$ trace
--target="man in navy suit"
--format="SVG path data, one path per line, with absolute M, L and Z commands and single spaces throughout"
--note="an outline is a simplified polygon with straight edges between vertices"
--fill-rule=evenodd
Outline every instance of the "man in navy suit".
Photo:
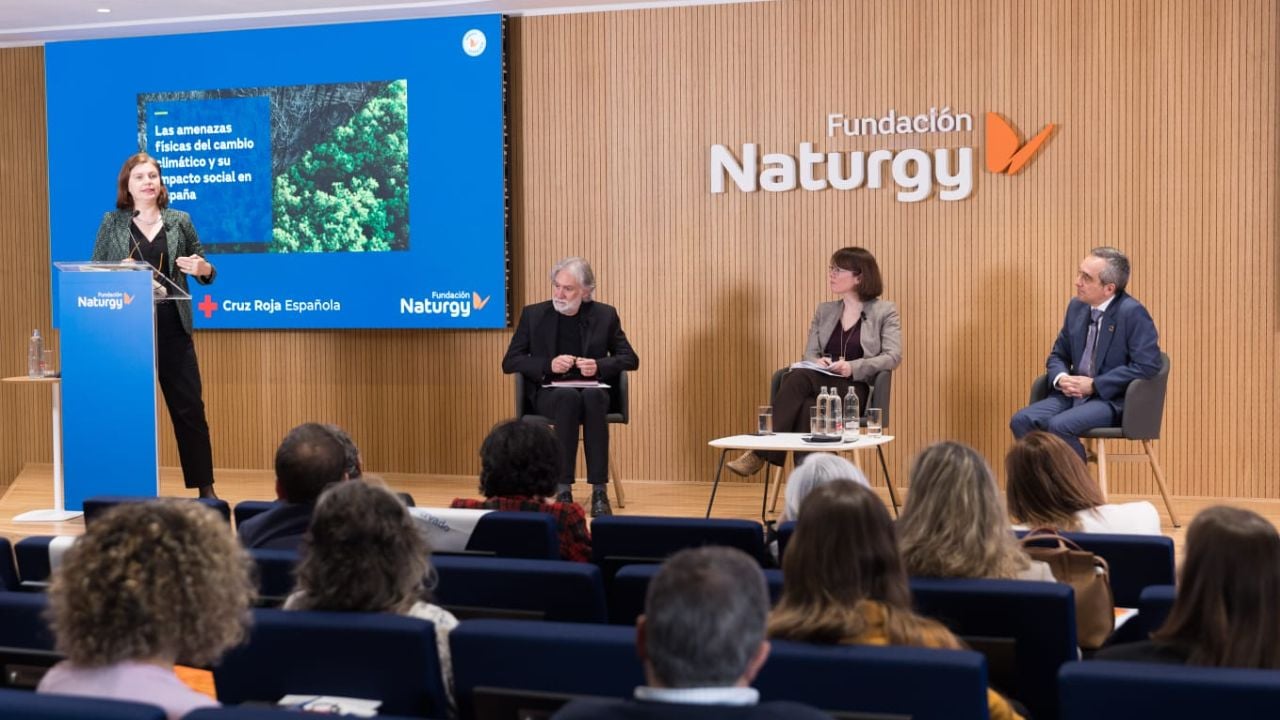
M 568 257 L 557 262 L 550 271 L 553 299 L 525 307 L 502 364 L 504 374 L 520 373 L 525 379 L 526 404 L 533 407 L 536 413 L 551 418 L 561 450 L 561 470 L 556 501 L 573 503 L 572 488 L 580 427 L 582 432 L 588 482 L 592 487 L 591 516 L 612 514 L 607 495 L 609 438 L 607 419 L 611 397 L 606 388 L 542 387 L 556 381 L 594 381 L 615 386 L 621 372 L 637 370 L 639 361 L 622 329 L 617 311 L 607 304 L 594 301 L 595 279 L 591 266 L 581 257 Z
M 757 562 L 742 551 L 733 548 L 709 546 L 682 550 L 666 560 L 647 588 L 644 613 L 636 622 L 636 646 L 648 684 L 634 689 L 634 699 L 580 699 L 570 702 L 552 717 L 559 720 L 830 720 L 829 716 L 794 702 L 759 702 L 759 692 L 750 686 L 769 655 L 770 645 L 765 635 L 770 604 L 765 579 Z
M 1143 305 L 1124 291 L 1131 273 L 1128 258 L 1116 248 L 1098 247 L 1082 261 L 1075 281 L 1076 297 L 1069 303 L 1062 328 L 1046 361 L 1046 367 L 1053 389 L 1047 397 L 1017 412 L 1011 420 L 1010 427 L 1015 437 L 1020 438 L 1034 430 L 1044 430 L 1060 436 L 1083 458 L 1086 453 L 1077 436 L 1089 429 L 1116 425 L 1121 417 L 1126 389 L 1132 380 L 1152 378 L 1161 368 L 1161 356 L 1155 324 Z

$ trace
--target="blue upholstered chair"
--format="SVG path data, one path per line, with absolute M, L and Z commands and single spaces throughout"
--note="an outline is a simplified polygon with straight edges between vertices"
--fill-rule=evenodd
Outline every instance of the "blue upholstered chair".
M 791 539 L 795 530 L 796 521 L 787 521 L 778 525 L 777 530 L 778 554 L 778 561 L 780 565 L 784 556 L 785 550 Z
M 7 591 L 13 591 L 20 588 L 20 576 L 16 568 L 14 550 L 8 538 L 0 537 L 0 590 Z
M 594 519 L 591 526 L 593 562 L 602 567 L 608 580 L 622 565 L 640 562 L 658 562 L 684 548 L 712 545 L 726 546 L 740 549 L 763 564 L 767 561 L 763 538 L 763 527 L 757 522 L 745 520 L 712 518 L 683 518 L 617 515 Z
M 381 700 L 383 713 L 421 717 L 444 717 L 447 712 L 447 699 L 441 676 L 433 623 L 425 620 L 384 613 L 289 611 L 262 609 L 254 611 L 253 626 L 247 643 L 231 651 L 213 670 L 219 700 L 230 705 L 251 701 L 273 703 L 286 694 L 321 694 Z
M 1107 560 L 1110 572 L 1110 580 L 1115 603 L 1119 607 L 1136 608 L 1143 589 L 1152 585 L 1174 585 L 1176 575 L 1173 539 L 1160 535 L 1141 535 L 1068 532 L 1061 534 L 1084 549 Z M 1019 537 L 1025 535 L 1026 531 L 1017 531 Z
M 229 504 L 225 500 L 214 498 L 159 498 L 147 496 L 129 496 L 101 495 L 85 499 L 83 504 L 84 520 L 86 526 L 95 520 L 101 513 L 118 504 L 130 502 L 145 502 L 160 499 L 183 499 L 201 503 L 215 510 L 230 524 L 231 520 L 231 512 Z
M 634 628 L 604 625 L 488 619 L 463 621 L 450 635 L 456 697 L 461 718 L 471 717 L 475 688 L 483 687 L 538 691 L 566 694 L 629 698 L 636 686 L 645 684 L 643 670 L 636 653 Z
M 259 596 L 259 605 L 269 607 L 281 605 L 294 588 L 296 568 L 299 560 L 299 552 L 292 550 L 262 549 L 250 549 L 248 552 L 253 561 L 257 571 L 257 581 Z
M 83 720 L 88 717 L 97 720 L 165 720 L 167 714 L 159 707 L 145 704 L 92 698 L 41 694 L 25 691 L 0 689 L 0 717 L 27 720 Z
M 561 622 L 603 623 L 607 621 L 607 609 L 601 571 L 596 565 L 558 560 L 533 560 L 529 559 L 439 555 L 432 558 L 439 580 L 434 592 L 436 601 L 462 617 L 486 616 L 484 609 L 498 612 L 530 613 L 532 617 Z
M 1069 584 L 1013 580 L 912 578 L 910 584 L 917 612 L 938 620 L 987 655 L 990 682 L 997 690 L 1024 703 L 1037 719 L 1054 718 L 1057 708 L 1056 681 L 1058 670 L 1062 664 L 1078 659 L 1074 594 Z
M 1129 720 L 1133 718 L 1258 718 L 1275 717 L 1280 706 L 1280 671 L 1199 667 L 1127 662 L 1091 661 L 1064 665 L 1059 673 L 1060 720 Z
M 1143 630 L 1142 637 L 1137 639 L 1145 639 L 1148 634 L 1158 629 L 1166 620 L 1171 611 L 1176 595 L 1176 588 L 1171 585 L 1148 586 L 1141 594 L 1138 604 L 1139 614 L 1129 622 L 1137 621 Z
M 609 590 L 609 623 L 625 625 L 634 625 L 637 617 L 643 613 L 647 588 L 661 566 L 657 564 L 633 564 L 622 567 L 614 577 Z M 781 595 L 783 584 L 782 570 L 766 569 L 764 573 L 770 596 L 771 603 L 776 603 Z
M 246 500 L 238 502 L 235 506 L 233 511 L 235 526 L 237 529 L 246 521 L 255 516 L 273 508 L 281 503 L 277 501 Z
M 44 618 L 48 605 L 48 597 L 42 593 L 6 591 L 0 593 L 0 646 L 40 650 L 52 650 L 54 646 L 54 638 Z
M 55 547 L 65 548 L 74 543 L 77 536 L 32 535 L 19 540 L 13 547 L 20 588 L 30 590 L 44 590 L 51 578 L 52 556 Z
M 499 557 L 554 560 L 560 560 L 558 530 L 554 519 L 550 514 L 510 511 L 496 511 L 487 513 L 479 518 L 467 544 L 467 551 L 491 554 Z
M 753 684 L 760 692 L 762 701 L 788 700 L 807 704 L 828 711 L 902 715 L 917 720 L 985 720 L 988 716 L 986 660 L 978 652 L 904 647 L 824 646 L 773 640 L 769 657 Z

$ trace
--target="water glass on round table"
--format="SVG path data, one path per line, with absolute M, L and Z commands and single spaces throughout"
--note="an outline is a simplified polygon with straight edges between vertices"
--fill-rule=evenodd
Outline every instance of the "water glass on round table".
M 883 429 L 882 424 L 883 411 L 879 408 L 868 408 L 866 414 L 866 423 L 867 431 L 869 436 L 875 438 L 881 437 Z
M 757 435 L 773 435 L 773 431 L 772 418 L 773 410 L 770 405 L 763 405 L 758 407 L 758 416 Z

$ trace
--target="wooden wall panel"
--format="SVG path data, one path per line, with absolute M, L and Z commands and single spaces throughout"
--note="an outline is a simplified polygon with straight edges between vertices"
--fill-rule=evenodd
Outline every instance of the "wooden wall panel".
M 1280 498 L 1277 398 L 1277 8 L 1270 0 L 781 0 L 776 2 L 521 18 L 510 21 L 512 268 L 516 307 L 548 295 L 547 267 L 559 256 L 582 253 L 597 267 L 600 299 L 616 305 L 643 362 L 633 382 L 633 425 L 614 434 L 618 467 L 630 478 L 707 481 L 715 464 L 707 439 L 750 429 L 754 406 L 765 401 L 770 371 L 798 356 L 814 303 L 827 299 L 824 269 L 831 250 L 850 243 L 868 247 L 882 260 L 888 292 L 903 314 L 905 357 L 894 386 L 891 471 L 903 485 L 911 455 L 938 439 L 956 439 L 976 445 L 998 469 L 1009 440 L 1007 428 L 1058 329 L 1078 260 L 1095 244 L 1116 244 L 1134 260 L 1131 291 L 1151 309 L 1174 364 L 1160 454 L 1176 495 Z M 314 417 L 349 427 L 375 469 L 465 475 L 477 472 L 476 448 L 490 424 L 511 413 L 511 383 L 497 369 L 510 332 L 302 332 L 202 332 L 198 337 L 218 467 L 269 467 L 274 446 L 289 426 Z M 710 194 L 708 152 L 713 143 L 795 154 L 802 140 L 824 151 L 976 146 L 975 194 L 963 202 L 897 203 L 892 190 Z M 10 182 L 0 188 L 0 264 L 8 313 L 0 314 L 0 352 L 17 372 L 28 325 L 48 323 L 40 51 L 0 50 L 6 104 L 0 111 L 0 159 Z M 827 138 L 825 115 L 878 116 L 891 108 L 914 115 L 934 105 L 974 115 L 974 133 Z M 25 461 L 46 458 L 49 442 L 39 393 L 4 388 L 6 431 L 0 439 L 0 483 Z M 1050 121 L 1060 126 L 1035 162 L 1016 177 L 993 175 L 981 168 L 985 111 L 1001 112 L 1029 137 Z M 1138 464 L 1114 467 L 1113 492 L 1155 493 L 1148 470 Z M 171 438 L 165 437 L 161 462 L 177 464 Z

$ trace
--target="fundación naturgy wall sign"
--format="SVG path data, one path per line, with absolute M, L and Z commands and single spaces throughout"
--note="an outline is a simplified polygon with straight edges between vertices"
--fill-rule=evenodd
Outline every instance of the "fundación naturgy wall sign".
M 742 192 L 787 192 L 798 188 L 806 191 L 879 189 L 892 182 L 898 202 L 919 202 L 931 197 L 936 186 L 941 201 L 966 200 L 974 191 L 974 147 L 884 149 L 823 152 L 814 148 L 814 142 L 799 142 L 797 155 L 772 151 L 762 155 L 758 143 L 743 143 L 738 154 L 725 145 L 713 144 L 710 151 L 710 193 L 725 193 L 730 184 Z M 972 114 L 931 107 L 928 113 L 901 116 L 893 108 L 881 117 L 850 117 L 840 113 L 829 113 L 824 120 L 827 138 L 940 133 L 974 133 Z M 1026 166 L 1052 134 L 1056 124 L 1048 124 L 1026 144 L 1012 124 L 995 112 L 985 113 L 986 168 L 990 173 L 1014 175 Z

